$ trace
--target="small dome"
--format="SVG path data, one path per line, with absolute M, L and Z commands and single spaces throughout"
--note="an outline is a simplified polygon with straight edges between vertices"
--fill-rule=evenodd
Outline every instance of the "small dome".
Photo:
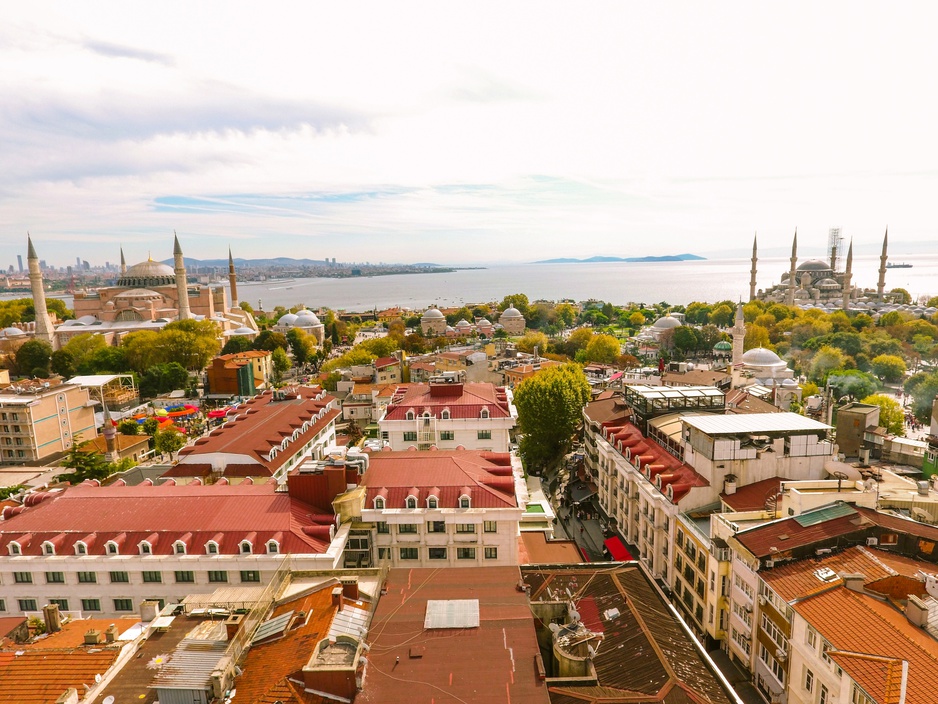
M 307 310 L 298 312 L 294 325 L 301 328 L 314 327 L 322 324 L 316 315 L 310 311 Z
M 256 333 L 253 329 L 246 327 L 239 327 L 231 332 L 231 336 L 237 336 L 252 335 Z
M 292 313 L 287 313 L 278 320 L 277 326 L 293 326 L 298 316 Z
M 155 300 L 163 298 L 159 293 L 145 288 L 134 288 L 116 295 L 114 300 Z M 79 319 L 84 321 L 84 318 L 93 316 L 84 316 Z
M 522 318 L 523 316 L 517 308 L 513 307 L 509 307 L 500 315 L 500 319 Z
M 16 337 L 26 335 L 23 331 L 17 328 L 13 327 L 8 327 L 3 329 L 0 333 L 4 337 Z
M 732 345 L 729 341 L 721 340 L 714 345 L 713 349 L 717 351 L 728 351 L 732 350 Z
M 828 263 L 818 259 L 810 259 L 797 266 L 797 271 L 801 272 L 822 271 L 831 271 L 830 266 Z
M 458 328 L 462 328 L 471 327 L 471 324 L 467 321 L 464 319 L 462 319 L 457 322 L 456 327 Z
M 171 285 L 176 283 L 175 271 L 167 265 L 151 259 L 131 266 L 118 280 L 117 285 L 121 287 L 131 287 Z
M 765 348 L 760 347 L 751 349 L 743 354 L 742 359 L 743 364 L 750 366 L 768 367 L 781 364 L 785 364 L 778 355 L 774 352 Z
M 672 329 L 681 326 L 681 322 L 676 318 L 672 317 L 670 314 L 655 321 L 653 328 L 660 330 Z
M 423 314 L 422 319 L 440 319 L 445 317 L 442 312 L 435 308 L 430 308 Z
M 830 278 L 821 279 L 817 284 L 818 287 L 824 289 L 833 289 L 840 288 L 840 284 L 835 280 Z

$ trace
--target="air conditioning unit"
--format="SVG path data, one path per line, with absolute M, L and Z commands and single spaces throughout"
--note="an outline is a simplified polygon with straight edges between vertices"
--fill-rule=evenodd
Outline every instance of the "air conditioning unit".
M 778 661 L 783 662 L 787 659 L 787 653 L 784 649 L 778 648 L 776 652 L 775 656 Z
M 766 604 L 766 600 L 765 596 L 759 594 L 758 598 L 758 602 L 760 606 L 764 606 Z
M 773 568 L 775 565 L 775 561 L 773 560 L 766 560 L 764 564 L 766 568 Z
M 869 546 L 877 546 L 878 544 L 878 538 L 876 537 L 867 537 L 866 540 L 866 545 Z

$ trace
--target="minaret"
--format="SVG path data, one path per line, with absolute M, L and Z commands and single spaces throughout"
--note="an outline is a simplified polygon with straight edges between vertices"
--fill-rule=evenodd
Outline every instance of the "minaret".
M 29 276 L 35 312 L 35 339 L 47 342 L 54 347 L 54 331 L 50 316 L 48 312 L 44 290 L 44 284 L 38 256 L 31 241 L 31 237 L 27 234 L 28 244 L 28 256 L 27 254 Z
M 852 262 L 852 239 L 851 239 L 846 259 L 845 270 L 843 282 L 843 310 L 847 312 L 851 296 Z
M 120 247 L 120 273 L 123 277 L 126 273 L 126 268 L 127 270 L 125 258 L 122 247 Z
M 794 307 L 794 295 L 797 284 L 796 277 L 797 253 L 797 228 L 795 231 L 790 262 L 790 269 L 788 285 L 787 306 Z
M 117 431 L 112 420 L 104 398 L 102 393 L 103 419 L 103 428 L 102 433 L 105 439 L 106 446 L 105 459 L 109 462 L 116 463 L 120 460 L 116 439 Z
M 742 363 L 742 358 L 744 350 L 744 341 L 746 330 L 743 313 L 743 305 L 740 301 L 738 305 L 735 318 L 735 323 L 733 327 L 730 331 L 732 338 L 732 363 L 734 367 Z
M 885 280 L 887 265 L 888 226 L 885 232 L 880 259 L 879 277 L 877 287 L 877 293 L 879 298 L 882 299 L 885 292 Z
M 231 251 L 229 246 L 229 281 L 231 300 L 231 308 L 238 308 L 239 306 L 237 291 L 237 282 L 235 268 Z
M 183 255 L 178 238 L 174 231 L 174 270 L 179 301 L 178 304 L 178 320 L 187 320 L 192 318 L 189 305 L 187 282 L 187 278 Z
M 754 234 L 751 263 L 750 294 L 749 300 L 754 301 L 756 297 L 756 285 L 757 263 L 757 235 Z

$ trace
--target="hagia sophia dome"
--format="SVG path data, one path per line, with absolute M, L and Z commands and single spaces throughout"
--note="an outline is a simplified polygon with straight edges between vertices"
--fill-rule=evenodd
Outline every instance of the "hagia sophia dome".
M 176 277 L 173 268 L 163 263 L 148 259 L 147 261 L 139 263 L 127 268 L 126 272 L 122 274 L 117 283 L 117 287 L 140 288 L 147 289 L 149 288 L 176 284 Z

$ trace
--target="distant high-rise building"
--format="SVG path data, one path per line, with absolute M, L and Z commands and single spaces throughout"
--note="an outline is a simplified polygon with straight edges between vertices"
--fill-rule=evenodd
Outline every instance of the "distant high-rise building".
M 79 270 L 81 269 L 82 263 L 81 259 L 80 257 L 76 257 L 76 265 Z
M 23 266 L 22 255 L 17 255 L 18 266 L 18 270 L 21 274 L 23 271 Z
M 73 267 L 69 265 L 66 269 L 67 275 L 71 276 L 73 272 Z
M 45 260 L 40 260 L 40 268 L 44 270 L 45 269 L 47 268 L 47 265 Z

